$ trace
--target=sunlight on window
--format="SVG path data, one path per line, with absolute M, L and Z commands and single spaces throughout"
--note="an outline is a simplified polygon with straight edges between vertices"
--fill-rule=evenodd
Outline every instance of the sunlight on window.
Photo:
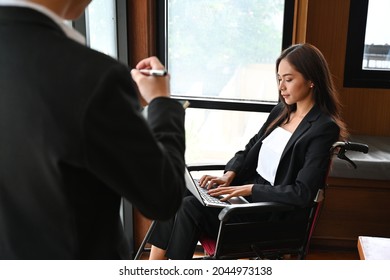
M 172 95 L 197 97 L 212 99 L 232 100 L 246 102 L 266 102 L 276 103 L 278 99 L 278 94 L 275 71 L 275 62 L 281 51 L 282 47 L 284 8 L 284 0 L 248 0 L 244 1 L 230 0 L 169 0 L 167 13 L 168 49 L 167 65 L 171 75 L 171 87 Z M 210 110 L 191 108 L 191 104 L 186 113 L 186 139 L 187 143 L 186 160 L 188 164 L 207 163 L 225 163 L 239 150 L 244 149 L 245 145 L 258 131 L 267 117 L 269 113 L 262 113 L 216 110 Z
M 172 92 L 177 95 L 196 96 L 204 96 L 216 98 L 244 100 L 273 101 L 278 100 L 275 73 L 275 61 L 280 53 L 282 45 L 284 4 L 283 0 L 244 1 L 228 0 L 211 1 L 207 0 L 169 0 L 168 5 L 168 66 L 172 75 Z
M 267 113 L 246 112 L 197 109 L 188 108 L 186 111 L 186 162 L 190 164 L 205 164 L 209 163 L 224 164 L 233 156 L 235 152 L 244 148 L 249 139 L 257 133 L 269 114 Z
M 90 47 L 115 58 L 119 57 L 117 53 L 116 19 L 116 0 L 93 0 L 86 10 L 87 28 L 87 36 Z
M 365 39 L 365 44 L 363 64 L 363 69 L 374 70 L 390 70 L 390 29 L 388 28 L 390 25 L 390 18 L 388 14 L 390 10 L 390 1 L 386 0 L 370 0 L 368 8 L 367 21 Z

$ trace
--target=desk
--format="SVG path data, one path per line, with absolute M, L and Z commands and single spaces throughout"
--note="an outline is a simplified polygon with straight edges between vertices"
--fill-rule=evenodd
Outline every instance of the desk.
M 365 236 L 358 236 L 358 247 L 359 255 L 361 260 L 390 260 L 390 238 L 375 237 Z

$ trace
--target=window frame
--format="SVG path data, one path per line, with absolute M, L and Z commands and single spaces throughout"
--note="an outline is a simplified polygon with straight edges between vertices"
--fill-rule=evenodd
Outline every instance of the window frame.
M 115 0 L 115 8 L 117 21 L 116 22 L 116 36 L 117 40 L 116 42 L 118 58 L 119 61 L 127 65 L 128 63 L 128 38 L 127 33 L 128 35 L 127 28 L 127 0 Z M 86 38 L 86 43 L 89 47 L 89 35 L 87 30 L 88 28 L 88 24 L 86 15 L 85 11 L 78 19 L 72 22 L 72 26 Z
M 362 66 L 365 42 L 365 35 L 369 0 L 355 0 L 350 2 L 350 8 L 348 28 L 346 53 L 345 57 L 344 80 L 344 87 L 353 88 L 381 88 L 386 89 L 390 88 L 390 71 L 376 70 L 371 70 L 363 69 Z
M 278 102 L 253 101 L 249 100 L 238 101 L 236 100 L 223 99 L 206 97 L 191 97 L 176 95 L 172 95 L 172 98 L 182 101 L 189 101 L 191 108 L 226 110 L 240 111 L 259 112 L 270 112 Z M 160 60 L 166 65 L 167 51 L 167 23 L 166 19 L 168 0 L 156 1 L 156 32 L 157 36 L 156 41 L 156 53 Z M 284 7 L 283 32 L 282 41 L 282 49 L 284 49 L 291 45 L 293 41 L 294 15 L 295 9 L 295 0 L 285 0 Z

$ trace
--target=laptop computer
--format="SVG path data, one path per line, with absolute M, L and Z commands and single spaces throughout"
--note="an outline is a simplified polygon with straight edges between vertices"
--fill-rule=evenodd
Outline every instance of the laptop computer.
M 187 168 L 185 168 L 185 180 L 187 189 L 199 200 L 199 202 L 208 207 L 216 207 L 221 208 L 234 204 L 242 204 L 249 203 L 245 198 L 241 196 L 239 197 L 234 197 L 230 199 L 227 201 L 220 201 L 220 198 L 211 196 L 207 193 L 207 188 L 200 187 L 198 180 L 193 178 L 191 174 Z

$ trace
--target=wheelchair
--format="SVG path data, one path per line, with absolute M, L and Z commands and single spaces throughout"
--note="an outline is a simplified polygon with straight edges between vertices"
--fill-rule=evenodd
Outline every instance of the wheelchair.
M 286 256 L 296 256 L 296 259 L 305 259 L 308 252 L 311 237 L 319 217 L 320 211 L 325 198 L 326 182 L 322 185 L 311 205 L 299 209 L 295 206 L 276 202 L 264 202 L 230 205 L 223 208 L 219 214 L 219 228 L 217 239 L 212 239 L 207 236 L 202 235 L 199 241 L 204 250 L 204 255 L 199 259 L 282 259 Z M 345 160 L 355 168 L 357 167 L 355 163 L 346 156 L 347 151 L 356 151 L 364 153 L 368 153 L 369 147 L 361 143 L 339 141 L 333 144 L 330 151 L 332 157 L 329 165 L 328 172 L 329 173 L 333 156 L 337 156 L 340 160 Z M 151 234 L 154 228 L 155 222 L 153 221 L 140 246 L 134 259 L 136 260 L 140 259 L 143 252 L 147 251 L 146 245 Z M 187 167 L 190 172 L 195 171 L 223 170 L 225 165 L 196 165 Z M 263 213 L 269 218 L 264 220 L 254 219 L 245 219 L 245 222 L 236 222 L 238 217 L 244 214 L 246 218 L 250 213 Z M 292 218 L 291 214 L 298 210 L 301 214 L 298 219 Z

